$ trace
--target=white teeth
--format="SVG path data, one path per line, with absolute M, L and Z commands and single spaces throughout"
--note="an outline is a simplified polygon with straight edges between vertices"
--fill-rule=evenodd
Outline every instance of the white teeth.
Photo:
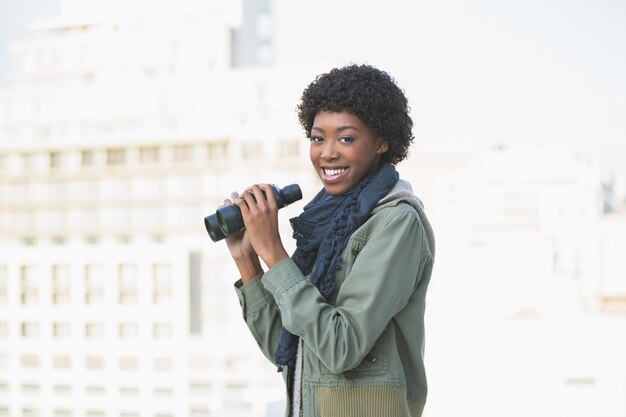
M 329 169 L 325 168 L 324 171 L 327 176 L 334 176 L 338 175 L 342 173 L 346 170 L 345 168 L 333 169 Z

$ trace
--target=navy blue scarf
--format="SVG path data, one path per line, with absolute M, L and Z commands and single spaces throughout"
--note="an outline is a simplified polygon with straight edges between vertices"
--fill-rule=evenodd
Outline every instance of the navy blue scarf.
M 393 166 L 385 164 L 376 173 L 366 176 L 346 194 L 339 196 L 332 196 L 323 189 L 304 207 L 302 214 L 290 220 L 294 231 L 293 236 L 296 240 L 297 247 L 292 258 L 303 274 L 309 275 L 309 282 L 318 289 L 327 302 L 335 289 L 335 275 L 341 264 L 341 254 L 353 232 L 369 218 L 371 211 L 379 200 L 389 193 L 399 179 L 399 175 Z M 298 338 L 283 327 L 275 356 L 276 364 L 281 365 L 293 366 L 296 358 Z

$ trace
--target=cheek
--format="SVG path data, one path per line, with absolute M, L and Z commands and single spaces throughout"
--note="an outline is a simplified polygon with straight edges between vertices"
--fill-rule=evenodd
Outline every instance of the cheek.
M 309 155 L 311 163 L 312 163 L 315 167 L 317 159 L 315 155 L 315 153 L 311 148 Z

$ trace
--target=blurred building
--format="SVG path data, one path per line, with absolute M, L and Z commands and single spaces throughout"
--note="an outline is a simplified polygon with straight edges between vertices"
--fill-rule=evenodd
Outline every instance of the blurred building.
M 12 45 L 9 86 L 0 92 L 0 416 L 79 417 L 265 416 L 283 413 L 276 403 L 284 397 L 282 379 L 266 361 L 243 323 L 232 285 L 237 276 L 223 243 L 211 243 L 202 222 L 234 190 L 255 182 L 300 183 L 306 202 L 320 186 L 307 161 L 308 144 L 296 121 L 295 107 L 303 87 L 326 66 L 299 68 L 267 66 L 280 51 L 275 51 L 273 2 L 131 1 L 65 0 L 59 17 L 33 22 L 39 37 Z M 450 320 L 449 324 L 482 317 L 536 317 L 549 315 L 554 307 L 578 310 L 599 305 L 624 310 L 623 214 L 602 218 L 602 190 L 597 168 L 586 159 L 571 153 L 533 150 L 447 151 L 424 150 L 419 143 L 399 169 L 424 201 L 437 236 L 437 265 L 429 296 L 429 320 Z M 467 394 L 466 386 L 456 388 L 448 379 L 443 403 L 448 403 L 450 393 Z M 282 221 L 296 214 L 303 205 L 295 204 L 280 211 Z M 456 343 L 428 347 L 436 366 L 438 354 Z M 289 245 L 289 225 L 280 226 Z
M 240 5 L 215 2 L 128 2 L 64 1 L 60 17 L 33 22 L 39 37 L 11 45 L 10 83 L 0 96 L 0 416 L 195 416 L 265 416 L 267 404 L 283 397 L 282 379 L 263 358 L 245 328 L 232 286 L 237 276 L 223 244 L 212 244 L 201 221 L 238 187 L 261 181 L 285 185 L 290 180 L 312 190 L 315 177 L 301 168 L 303 140 L 293 109 L 310 72 L 253 67 L 254 61 L 234 70 L 231 64 L 242 48 L 251 49 L 251 40 L 239 47 L 230 41 L 235 30 L 251 33 L 250 12 L 243 21 Z
M 544 150 L 516 148 L 486 150 L 474 152 L 446 152 L 416 154 L 409 169 L 431 212 L 436 228 L 438 244 L 438 272 L 444 275 L 448 284 L 464 290 L 458 306 L 467 305 L 473 312 L 500 318 L 521 313 L 543 313 L 562 306 L 578 309 L 597 304 L 600 298 L 600 264 L 602 213 L 601 181 L 598 167 L 589 159 L 565 150 Z M 479 305 L 474 305 L 472 300 L 486 292 L 498 295 Z M 440 284 L 433 280 L 434 289 Z

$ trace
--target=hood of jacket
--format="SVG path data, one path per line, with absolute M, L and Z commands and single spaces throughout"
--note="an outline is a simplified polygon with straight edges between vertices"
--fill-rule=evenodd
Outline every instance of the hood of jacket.
M 417 212 L 423 224 L 428 241 L 431 253 L 434 259 L 435 253 L 435 241 L 433 229 L 424 211 L 424 205 L 420 198 L 414 194 L 410 184 L 407 180 L 400 179 L 388 194 L 381 199 L 374 210 L 374 212 L 386 204 L 391 203 L 394 205 L 401 203 L 406 203 L 412 206 Z

